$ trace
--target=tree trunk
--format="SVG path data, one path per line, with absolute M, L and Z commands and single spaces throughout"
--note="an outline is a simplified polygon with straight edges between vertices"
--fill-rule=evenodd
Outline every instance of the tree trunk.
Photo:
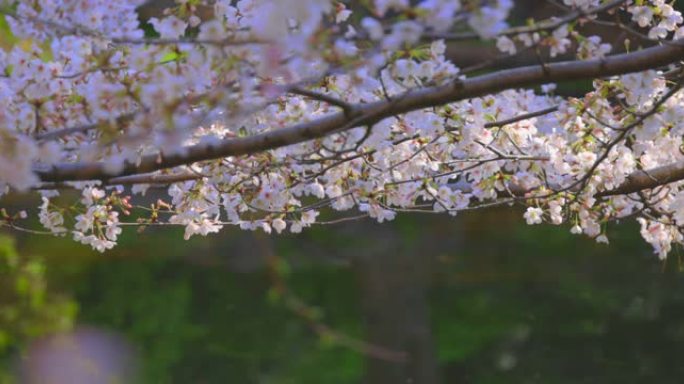
M 379 236 L 373 245 L 354 257 L 353 267 L 357 276 L 368 343 L 406 352 L 408 356 L 406 362 L 391 362 L 368 357 L 365 382 L 369 384 L 394 384 L 401 383 L 436 384 L 441 382 L 438 364 L 436 357 L 429 316 L 429 309 L 426 296 L 431 258 L 416 250 L 400 249 L 402 242 L 399 234 L 389 226 L 384 228 L 378 227 L 372 229 Z

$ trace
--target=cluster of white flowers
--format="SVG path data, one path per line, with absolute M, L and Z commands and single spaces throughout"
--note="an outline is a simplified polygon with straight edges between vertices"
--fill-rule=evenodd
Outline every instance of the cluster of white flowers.
M 188 182 L 183 184 L 175 184 L 169 188 L 169 194 L 172 198 L 172 203 L 175 208 L 177 213 L 170 217 L 169 223 L 182 225 L 186 227 L 184 236 L 186 240 L 197 233 L 205 236 L 210 233 L 216 233 L 223 227 L 220 223 L 220 197 L 217 190 L 208 185 Z M 195 195 L 200 198 L 193 197 Z
M 75 217 L 74 231 L 72 231 L 73 239 L 83 244 L 89 245 L 100 252 L 113 248 L 116 244 L 119 235 L 122 231 L 119 225 L 119 212 L 113 210 L 111 203 L 106 197 L 106 191 L 97 188 L 89 186 L 83 189 L 81 201 L 83 207 L 82 212 Z M 48 204 L 47 200 L 44 204 Z
M 46 197 L 42 197 L 43 202 L 40 207 L 39 218 L 40 222 L 45 228 L 49 230 L 54 234 L 61 234 L 67 232 L 67 230 L 64 226 L 64 218 L 61 212 L 54 210 L 50 210 L 50 200 Z
M 596 35 L 588 36 L 584 36 L 576 31 L 570 29 L 569 24 L 564 24 L 559 27 L 554 29 L 548 34 L 541 34 L 539 31 L 518 33 L 511 36 L 502 35 L 497 38 L 496 45 L 499 51 L 511 55 L 518 53 L 518 44 L 526 48 L 539 47 L 543 46 L 548 47 L 550 57 L 555 57 L 559 55 L 567 54 L 573 46 L 573 39 L 576 46 L 575 52 L 577 57 L 581 59 L 591 59 L 604 57 L 613 50 L 610 44 L 602 42 L 601 37 Z
M 641 28 L 649 28 L 648 37 L 652 39 L 663 39 L 667 38 L 668 34 L 674 31 L 674 39 L 681 38 L 684 34 L 684 30 L 680 27 L 683 21 L 681 13 L 673 8 L 673 6 L 669 4 L 664 0 L 654 0 L 650 1 L 636 2 L 641 5 L 635 5 L 628 8 L 628 10 L 632 15 L 632 20 L 638 24 Z
M 495 36 L 508 27 L 506 20 L 513 6 L 513 0 L 496 0 L 479 7 L 469 16 L 468 21 L 469 25 L 481 36 L 485 38 L 490 38 Z
M 380 222 L 392 220 L 399 212 L 428 211 L 456 214 L 461 211 L 499 204 L 525 203 L 527 224 L 570 224 L 571 230 L 607 243 L 606 224 L 635 214 L 640 217 L 643 236 L 662 258 L 682 237 L 680 229 L 684 224 L 684 200 L 681 181 L 635 194 L 608 196 L 607 192 L 620 186 L 636 171 L 684 161 L 680 148 L 684 134 L 684 96 L 663 72 L 654 70 L 594 81 L 593 90 L 580 98 L 563 98 L 552 95 L 553 84 L 543 86 L 541 94 L 531 89 L 515 89 L 417 110 L 382 119 L 367 126 L 350 125 L 325 137 L 264 151 L 189 163 L 156 172 L 127 190 L 106 175 L 97 177 L 111 186 L 56 179 L 57 184 L 42 184 L 36 172 L 101 161 L 110 175 L 128 174 L 149 155 L 161 161 L 191 153 L 191 147 L 274 132 L 318 119 L 329 119 L 341 108 L 353 123 L 355 107 L 389 100 L 390 105 L 418 88 L 458 86 L 468 76 L 446 58 L 444 40 L 425 41 L 430 35 L 468 28 L 510 56 L 530 47 L 550 57 L 573 55 L 581 60 L 606 57 L 613 49 L 598 36 L 582 36 L 580 24 L 597 18 L 590 11 L 607 3 L 596 0 L 564 0 L 565 5 L 588 14 L 557 26 L 554 18 L 511 32 L 506 20 L 514 5 L 510 0 L 459 1 L 455 0 L 377 0 L 365 3 L 359 16 L 349 4 L 331 0 L 251 0 L 181 1 L 149 21 L 154 37 L 146 37 L 135 10 L 143 1 L 61 0 L 23 0 L 4 11 L 15 44 L 0 53 L 0 191 L 40 189 L 44 196 L 38 215 L 43 226 L 56 235 L 72 234 L 74 239 L 101 251 L 114 247 L 132 207 L 124 193 L 141 194 L 166 176 L 169 197 L 139 211 L 138 225 L 171 224 L 185 227 L 185 238 L 219 232 L 225 225 L 270 232 L 297 232 L 328 219 L 324 207 L 340 212 L 355 210 Z M 621 2 L 614 10 L 633 20 L 652 39 L 677 39 L 682 33 L 682 15 L 663 0 Z M 61 205 L 57 190 L 65 185 L 83 190 L 80 203 Z
M 609 54 L 612 50 L 612 45 L 607 43 L 603 43 L 601 37 L 594 35 L 583 38 L 577 39 L 580 41 L 579 46 L 577 53 L 577 56 L 582 59 L 589 59 L 602 58 Z
M 575 8 L 578 8 L 585 11 L 592 9 L 599 5 L 600 0 L 563 0 L 564 4 Z

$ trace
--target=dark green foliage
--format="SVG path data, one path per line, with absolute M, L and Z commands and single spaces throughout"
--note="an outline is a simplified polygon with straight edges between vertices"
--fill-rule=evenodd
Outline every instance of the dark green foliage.
M 12 367 L 13 359 L 17 353 L 21 353 L 29 341 L 50 333 L 70 329 L 77 310 L 75 302 L 49 285 L 45 275 L 45 264 L 42 259 L 31 254 L 17 254 L 13 239 L 0 233 L 0 373 L 0 382 L 9 382 L 8 374 Z
M 232 229 L 223 235 L 183 242 L 176 230 L 151 231 L 143 236 L 128 235 L 113 253 L 97 255 L 67 240 L 51 238 L 22 242 L 22 254 L 48 254 L 50 282 L 73 293 L 81 308 L 78 322 L 122 333 L 138 348 L 143 369 L 141 383 L 358 383 L 370 367 L 368 357 L 320 335 L 273 290 L 277 282 L 269 271 L 265 248 L 286 263 L 274 269 L 287 287 L 314 311 L 318 322 L 359 341 L 367 337 L 368 307 L 359 304 L 369 297 L 368 281 L 362 284 L 364 257 L 383 257 L 384 267 L 371 276 L 391 288 L 386 300 L 402 303 L 401 295 L 423 289 L 436 357 L 443 382 L 490 383 L 533 383 L 678 382 L 684 370 L 676 357 L 684 353 L 684 285 L 676 253 L 663 265 L 637 235 L 633 222 L 609 228 L 611 243 L 608 247 L 568 233 L 568 227 L 523 226 L 520 212 L 491 211 L 453 218 L 445 217 L 403 217 L 388 225 L 365 223 L 313 229 L 299 236 L 263 237 Z M 29 294 L 22 301 L 21 320 L 45 319 L 34 314 Z M 426 273 L 400 276 L 402 268 L 392 264 L 409 262 Z M 12 331 L 11 345 L 16 348 L 35 333 Z M 4 238 L 1 252 L 7 260 L 18 258 Z M 4 293 L 12 292 L 11 279 L 2 279 Z M 409 307 L 406 314 L 421 308 Z M 53 301 L 42 299 L 43 307 Z

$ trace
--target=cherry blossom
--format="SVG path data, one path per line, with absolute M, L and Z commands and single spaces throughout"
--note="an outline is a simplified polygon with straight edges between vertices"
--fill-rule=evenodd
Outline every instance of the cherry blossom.
M 428 212 L 455 215 L 462 211 L 512 205 L 523 207 L 522 218 L 529 224 L 551 224 L 607 244 L 610 224 L 636 216 L 642 236 L 662 259 L 684 239 L 684 155 L 681 150 L 684 131 L 684 95 L 682 91 L 684 50 L 677 41 L 684 33 L 682 13 L 663 0 L 633 1 L 564 0 L 557 15 L 519 25 L 508 20 L 515 4 L 509 0 L 426 0 L 420 1 L 378 0 L 357 4 L 333 0 L 252 0 L 180 1 L 142 24 L 137 9 L 144 1 L 60 0 L 22 0 L 0 7 L 14 42 L 0 52 L 0 196 L 12 192 L 36 195 L 38 221 L 52 235 L 69 237 L 102 252 L 115 246 L 124 227 L 183 226 L 185 238 L 204 236 L 234 227 L 271 233 L 300 232 L 311 226 L 364 217 L 385 223 L 406 212 Z M 452 52 L 463 39 L 498 48 L 503 57 L 468 68 L 460 68 L 449 59 L 468 52 Z M 629 34 L 630 43 L 614 47 L 586 27 L 596 24 Z M 556 83 L 570 80 L 592 80 L 583 95 L 560 97 Z M 499 69 L 504 60 L 532 54 L 538 59 L 534 65 Z M 20 215 L 0 218 L 0 225 L 19 228 L 25 219 Z

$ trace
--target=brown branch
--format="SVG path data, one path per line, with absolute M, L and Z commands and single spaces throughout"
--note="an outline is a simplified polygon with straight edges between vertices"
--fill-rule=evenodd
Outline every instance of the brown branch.
M 353 113 L 353 105 L 348 103 L 343 100 L 318 92 L 296 86 L 294 86 L 289 88 L 288 92 L 297 95 L 306 97 L 310 99 L 326 103 L 341 108 L 345 113 L 349 114 Z
M 554 82 L 597 78 L 646 70 L 670 64 L 684 59 L 684 45 L 664 45 L 634 52 L 615 55 L 600 59 L 581 61 L 570 61 L 547 64 L 544 69 L 538 65 L 513 68 L 454 82 L 440 86 L 411 90 L 390 101 L 381 101 L 355 106 L 355 118 L 350 120 L 346 113 L 337 113 L 312 121 L 243 138 L 228 139 L 217 143 L 193 145 L 170 155 L 149 155 L 142 158 L 139 163 L 126 163 L 122 170 L 115 174 L 107 173 L 104 162 L 57 164 L 48 169 L 35 170 L 43 182 L 86 180 L 104 180 L 120 176 L 143 173 L 225 157 L 246 155 L 299 143 L 326 136 L 337 131 L 375 124 L 383 119 L 412 111 L 441 105 L 494 93 L 513 88 L 519 88 Z
M 602 197 L 620 195 L 634 193 L 648 189 L 652 189 L 673 182 L 684 180 L 684 161 L 679 161 L 674 163 L 648 170 L 638 170 L 629 175 L 624 183 L 614 189 L 597 193 L 595 197 Z
M 102 186 L 127 185 L 136 185 L 145 184 L 161 186 L 181 182 L 201 179 L 204 176 L 191 172 L 183 172 L 185 173 L 171 174 L 141 174 L 119 177 L 106 180 L 101 184 Z M 66 189 L 71 189 L 71 186 L 62 182 L 54 183 L 43 183 L 35 188 L 33 189 L 37 190 Z
M 684 160 L 647 170 L 638 170 L 629 175 L 621 185 L 611 190 L 601 191 L 593 195 L 596 198 L 631 194 L 660 187 L 670 183 L 684 180 Z M 512 197 L 516 199 L 522 198 L 537 199 L 543 199 L 551 197 L 559 192 L 551 188 L 553 192 L 544 196 L 528 196 L 528 194 L 538 188 L 527 189 L 515 184 L 510 184 L 508 194 L 499 194 L 499 198 L 505 198 Z M 453 184 L 452 189 L 467 193 L 472 193 L 472 186 L 465 184 Z M 579 188 L 574 188 L 571 192 L 576 193 Z
M 202 176 L 195 173 L 187 172 L 176 174 L 163 174 L 149 173 L 118 177 L 104 180 L 102 186 L 147 184 L 154 185 L 166 185 L 174 183 L 200 179 Z M 524 120 L 552 113 L 558 110 L 558 106 L 554 106 L 549 108 L 520 115 L 507 119 L 493 122 L 485 124 L 485 128 L 501 127 Z M 33 189 L 38 190 L 63 189 L 71 189 L 70 185 L 60 182 L 47 182 Z M 344 158 L 329 168 L 334 168 L 342 163 L 375 153 L 375 150 L 370 150 L 356 155 L 349 158 Z M 409 139 L 414 139 L 419 136 L 415 136 L 408 138 L 403 138 L 394 142 L 394 144 L 399 144 Z M 523 160 L 536 160 L 545 161 L 549 158 L 537 158 L 531 157 L 522 159 Z M 460 160 L 457 162 L 475 162 L 481 159 L 469 159 L 467 160 Z M 326 172 L 323 172 L 308 179 L 312 179 L 321 175 Z M 499 158 L 496 160 L 501 160 L 506 158 Z M 522 160 L 520 158 L 515 158 L 516 160 Z
M 635 121 L 620 129 L 620 132 L 615 139 L 614 139 L 607 144 L 603 152 L 596 160 L 582 178 L 579 179 L 567 187 L 566 187 L 553 193 L 574 190 L 578 186 L 580 190 L 584 190 L 588 182 L 594 175 L 599 166 L 607 159 L 611 151 L 616 145 L 624 140 L 632 130 L 643 123 L 646 118 L 655 114 L 661 105 L 662 105 L 679 91 L 682 85 L 678 84 L 676 86 L 669 90 L 668 93 L 658 100 L 648 112 L 640 115 Z
M 113 123 L 119 126 L 134 119 L 140 111 L 136 111 L 118 116 L 112 120 L 108 121 L 99 121 L 95 123 L 53 130 L 48 130 L 36 135 L 35 139 L 39 141 L 49 141 L 54 140 L 76 133 L 85 133 L 104 125 Z
M 515 123 L 520 121 L 529 119 L 549 114 L 558 111 L 559 106 L 554 106 L 545 109 L 524 114 L 520 115 L 504 120 L 497 121 L 485 124 L 484 127 L 487 128 L 496 128 Z

